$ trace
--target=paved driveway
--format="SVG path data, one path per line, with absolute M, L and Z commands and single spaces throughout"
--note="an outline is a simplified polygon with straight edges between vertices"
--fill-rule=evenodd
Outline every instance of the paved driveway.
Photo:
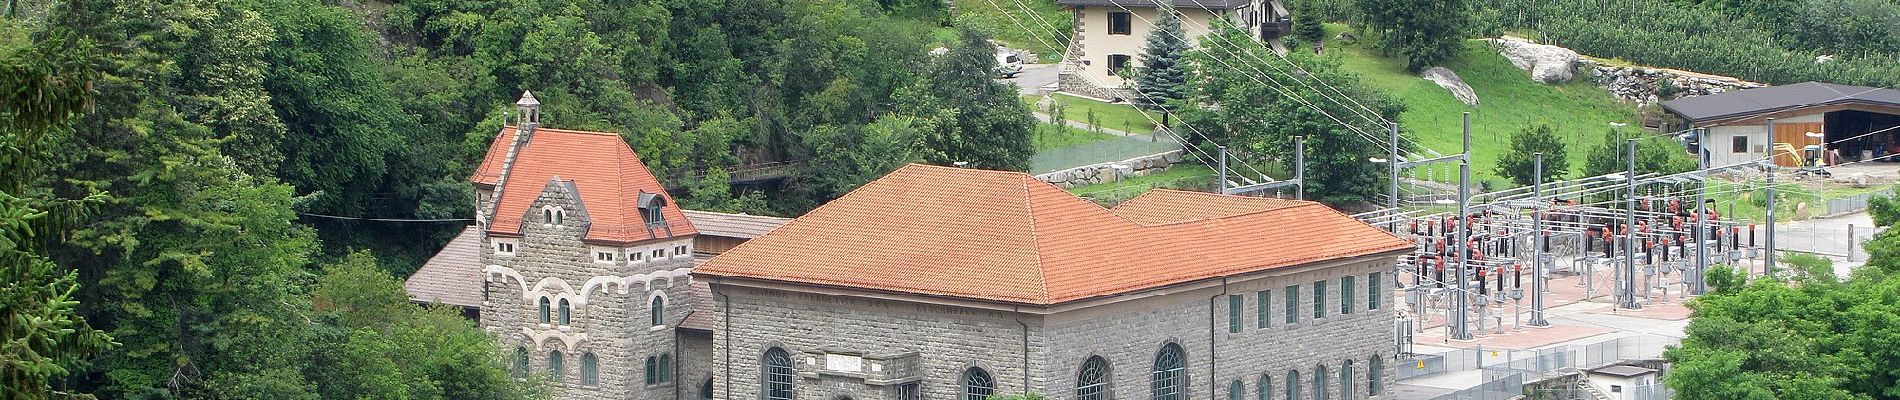
M 1059 69 L 1056 64 L 1025 64 L 1023 70 L 1016 77 L 1000 79 L 1001 81 L 1018 85 L 1020 94 L 1029 95 L 1040 95 L 1048 93 L 1043 90 L 1044 86 L 1052 85 L 1057 82 Z

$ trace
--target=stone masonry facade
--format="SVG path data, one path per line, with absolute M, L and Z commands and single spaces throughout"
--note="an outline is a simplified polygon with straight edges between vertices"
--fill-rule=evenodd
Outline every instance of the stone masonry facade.
M 792 397 L 797 400 L 881 399 L 966 400 L 964 377 L 973 366 L 993 376 L 995 394 L 1035 392 L 1054 400 L 1076 399 L 1081 364 L 1094 355 L 1108 361 L 1108 399 L 1154 399 L 1151 377 L 1159 349 L 1178 344 L 1185 358 L 1184 398 L 1188 400 L 1226 400 L 1233 381 L 1241 382 L 1244 400 L 1260 399 L 1263 379 L 1273 398 L 1284 398 L 1289 371 L 1298 371 L 1301 398 L 1317 398 L 1315 374 L 1323 368 L 1328 400 L 1378 398 L 1370 379 L 1378 378 L 1377 388 L 1391 388 L 1395 334 L 1389 257 L 1380 256 L 1265 271 L 1208 283 L 1176 285 L 1111 299 L 1045 308 L 951 301 L 834 289 L 808 291 L 785 285 L 713 282 L 716 328 L 713 335 L 714 399 L 762 400 L 762 354 L 775 347 L 791 354 L 796 372 Z M 1297 286 L 1295 323 L 1285 323 L 1286 287 Z M 1239 333 L 1229 331 L 1230 294 L 1241 299 Z M 1314 318 L 1314 283 L 1324 281 L 1323 317 Z M 917 397 L 898 397 L 898 387 L 915 381 L 920 392 Z M 1268 325 L 1260 325 L 1260 291 L 1266 291 Z M 1341 368 L 1351 362 L 1351 385 L 1342 385 Z M 1342 314 L 1342 300 L 1349 289 L 1352 309 Z M 1367 280 L 1380 279 L 1378 292 L 1370 290 Z
M 550 179 L 523 219 L 520 237 L 483 236 L 483 257 L 485 285 L 481 326 L 501 341 L 504 352 L 527 353 L 526 371 L 547 376 L 559 399 L 672 399 L 697 390 L 696 378 L 680 389 L 680 367 L 685 364 L 675 327 L 690 310 L 691 236 L 675 237 L 628 244 L 597 244 L 584 241 L 589 221 L 573 185 Z M 647 384 L 647 358 L 665 355 L 668 361 L 667 381 Z M 584 383 L 586 357 L 595 357 L 598 380 Z M 652 323 L 653 298 L 663 299 L 663 321 L 658 326 Z M 549 323 L 540 322 L 540 299 L 549 299 Z M 562 324 L 560 312 L 562 300 L 570 306 L 568 323 Z M 561 219 L 549 221 L 544 210 L 559 210 Z M 562 357 L 560 370 L 553 370 L 552 357 Z M 491 203 L 495 197 L 484 192 L 482 199 Z M 602 253 L 611 253 L 611 260 L 602 259 Z

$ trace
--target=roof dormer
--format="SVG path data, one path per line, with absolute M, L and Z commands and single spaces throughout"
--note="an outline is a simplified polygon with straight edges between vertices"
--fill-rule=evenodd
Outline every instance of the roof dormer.
M 659 229 L 668 227 L 663 211 L 667 204 L 666 197 L 653 193 L 648 193 L 644 191 L 639 192 L 636 204 L 647 229 Z

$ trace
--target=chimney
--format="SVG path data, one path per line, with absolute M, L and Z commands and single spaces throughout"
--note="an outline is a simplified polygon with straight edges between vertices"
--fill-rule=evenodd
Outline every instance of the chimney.
M 509 147 L 500 173 L 496 182 L 491 203 L 487 205 L 489 209 L 485 219 L 491 221 L 499 206 L 500 200 L 517 155 L 522 147 L 528 143 L 534 131 L 538 127 L 540 102 L 532 95 L 531 91 L 524 91 L 523 95 L 515 104 L 518 108 L 517 122 L 516 126 L 517 132 Z

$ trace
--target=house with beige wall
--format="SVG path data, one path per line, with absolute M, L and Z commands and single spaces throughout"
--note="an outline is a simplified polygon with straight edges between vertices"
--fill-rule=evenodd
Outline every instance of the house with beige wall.
M 1060 90 L 1074 94 L 1112 100 L 1126 100 L 1130 95 L 1125 74 L 1139 66 L 1141 52 L 1153 24 L 1158 19 L 1163 0 L 1057 0 L 1058 4 L 1072 11 L 1075 27 L 1058 76 Z M 1278 0 L 1165 0 L 1181 17 L 1183 30 L 1190 45 L 1197 43 L 1200 37 L 1209 32 L 1215 19 L 1226 18 L 1279 52 L 1285 51 L 1277 39 L 1290 32 L 1290 20 L 1285 7 Z

